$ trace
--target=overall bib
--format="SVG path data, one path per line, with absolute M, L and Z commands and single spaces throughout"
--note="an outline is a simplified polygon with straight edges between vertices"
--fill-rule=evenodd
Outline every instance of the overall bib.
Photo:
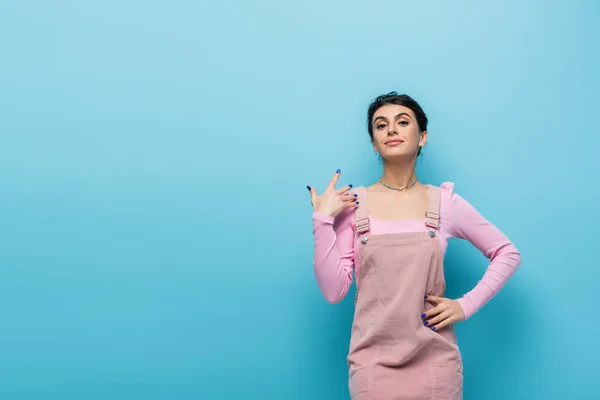
M 463 393 L 463 365 L 453 324 L 434 332 L 424 324 L 420 314 L 434 306 L 424 300 L 425 295 L 445 296 L 445 284 L 442 250 L 436 233 L 439 229 L 440 191 L 439 187 L 429 186 L 428 210 L 424 222 L 428 231 L 387 234 L 370 234 L 369 216 L 365 206 L 357 208 L 355 213 L 358 242 L 355 311 L 348 356 L 349 388 L 352 400 L 461 400 Z M 358 188 L 355 192 L 365 205 L 366 188 Z

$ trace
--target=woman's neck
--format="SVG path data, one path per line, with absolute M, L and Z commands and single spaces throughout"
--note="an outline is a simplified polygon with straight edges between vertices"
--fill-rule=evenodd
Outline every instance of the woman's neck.
M 416 178 L 416 174 L 414 166 L 414 162 L 409 164 L 397 164 L 385 163 L 383 173 L 381 180 L 386 184 L 393 187 L 402 187 L 410 185 Z

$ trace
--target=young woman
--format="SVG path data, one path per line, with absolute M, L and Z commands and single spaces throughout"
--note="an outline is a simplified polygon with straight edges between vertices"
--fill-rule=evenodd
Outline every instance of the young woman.
M 374 99 L 368 109 L 368 130 L 373 148 L 383 160 L 383 175 L 378 182 L 368 187 L 358 187 L 353 190 L 351 185 L 336 189 L 341 170 L 337 170 L 325 191 L 319 195 L 309 186 L 313 208 L 314 244 L 314 273 L 323 296 L 331 303 L 339 302 L 345 297 L 351 284 L 353 268 L 357 287 L 354 316 L 348 358 L 350 395 L 353 400 L 429 399 L 450 400 L 463 399 L 463 364 L 453 324 L 468 319 L 499 292 L 521 263 L 520 254 L 506 236 L 454 190 L 454 183 L 446 182 L 437 187 L 420 183 L 415 174 L 416 160 L 427 140 L 427 117 L 419 104 L 410 97 L 393 92 Z M 482 252 L 490 261 L 483 277 L 473 289 L 457 300 L 446 298 L 443 260 L 448 241 L 452 237 L 466 239 Z

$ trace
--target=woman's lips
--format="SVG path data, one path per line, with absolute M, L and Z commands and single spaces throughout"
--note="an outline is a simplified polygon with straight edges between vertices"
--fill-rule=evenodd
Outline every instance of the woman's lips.
M 385 145 L 388 146 L 396 146 L 401 144 L 405 141 L 399 140 L 392 140 L 385 142 Z

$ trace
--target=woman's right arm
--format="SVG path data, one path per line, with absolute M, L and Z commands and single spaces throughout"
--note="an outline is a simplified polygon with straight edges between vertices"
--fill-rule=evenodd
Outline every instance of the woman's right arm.
M 354 232 L 353 221 L 354 211 L 359 203 L 356 199 L 356 195 L 349 192 L 353 185 L 347 185 L 340 189 L 335 189 L 341 171 L 337 170 L 326 188 L 320 196 L 313 187 L 307 186 L 310 192 L 313 209 L 314 259 L 313 258 L 314 271 L 318 285 L 323 295 L 328 302 L 333 303 L 339 302 L 345 297 L 352 282 L 352 272 L 354 252 Z
M 354 229 L 353 224 L 354 208 L 346 208 L 335 217 L 313 210 L 314 257 L 313 261 L 315 277 L 321 292 L 327 301 L 332 304 L 340 302 L 346 295 L 352 282 L 352 275 L 354 252 Z

